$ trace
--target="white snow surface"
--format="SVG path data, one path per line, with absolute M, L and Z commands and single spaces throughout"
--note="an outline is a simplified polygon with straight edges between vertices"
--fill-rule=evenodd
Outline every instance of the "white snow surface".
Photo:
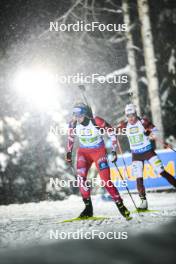
M 128 232 L 128 237 L 131 235 L 138 234 L 145 231 L 156 232 L 160 230 L 161 225 L 169 222 L 176 218 L 176 192 L 163 192 L 161 193 L 148 193 L 149 209 L 158 211 L 154 212 L 137 214 L 132 214 L 133 218 L 131 221 L 126 221 L 119 213 L 115 205 L 112 201 L 103 201 L 99 195 L 92 196 L 95 216 L 104 216 L 110 217 L 110 219 L 95 221 L 92 220 L 67 223 L 58 223 L 63 220 L 73 218 L 78 216 L 84 207 L 81 197 L 72 195 L 67 200 L 61 201 L 45 201 L 38 203 L 14 204 L 6 206 L 0 206 L 0 250 L 2 251 L 14 248 L 22 248 L 20 247 L 50 243 L 56 240 L 62 243 L 63 239 L 50 239 L 50 234 L 51 230 L 55 232 L 74 232 L 78 230 L 84 233 L 88 231 L 95 230 L 106 232 L 110 231 L 119 232 Z M 131 210 L 135 209 L 128 195 L 129 194 L 122 194 L 124 200 L 124 204 Z M 139 204 L 139 199 L 137 194 L 132 194 L 137 205 Z

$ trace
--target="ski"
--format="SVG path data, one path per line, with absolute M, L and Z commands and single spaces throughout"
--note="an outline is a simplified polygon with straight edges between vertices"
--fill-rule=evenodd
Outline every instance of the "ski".
M 137 210 L 131 211 L 132 215 L 134 213 L 148 213 L 159 212 L 159 210 L 155 210 L 143 209 L 139 209 Z
M 97 216 L 98 217 L 94 216 L 96 217 L 92 216 L 94 217 L 81 217 L 83 218 L 78 217 L 64 220 L 58 223 L 66 223 L 78 221 L 85 221 L 94 220 L 92 221 L 104 220 L 111 219 L 109 217 L 105 217 Z

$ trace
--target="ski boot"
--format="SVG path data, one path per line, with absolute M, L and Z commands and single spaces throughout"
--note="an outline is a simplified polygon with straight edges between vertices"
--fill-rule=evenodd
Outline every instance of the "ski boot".
M 126 218 L 126 220 L 130 220 L 133 218 L 131 217 L 130 216 L 130 212 L 124 205 L 122 201 L 120 202 L 116 202 L 116 205 L 119 210 L 119 212 L 120 212 L 122 216 Z
M 91 198 L 84 199 L 83 197 L 83 201 L 85 205 L 85 208 L 81 213 L 79 217 L 80 218 L 88 218 L 93 216 L 93 208 Z
M 140 197 L 141 201 L 140 206 L 139 204 L 138 210 L 139 212 L 142 211 L 140 212 L 148 210 L 148 203 L 146 197 Z

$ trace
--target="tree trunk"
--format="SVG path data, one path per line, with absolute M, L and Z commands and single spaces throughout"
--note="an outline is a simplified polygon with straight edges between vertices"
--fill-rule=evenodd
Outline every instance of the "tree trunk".
M 132 99 L 133 103 L 136 105 L 137 111 L 139 114 L 140 116 L 140 105 L 138 83 L 138 79 L 136 66 L 135 55 L 134 46 L 131 31 L 131 25 L 130 20 L 129 7 L 128 0 L 123 0 L 122 3 L 122 7 L 124 19 L 124 23 L 127 24 L 126 39 L 126 43 L 128 62 L 129 66 L 130 82 L 130 91 L 131 91 L 133 96 Z
M 149 8 L 148 1 L 146 0 L 137 0 L 139 16 L 141 24 L 141 31 L 143 44 L 144 52 L 144 56 L 146 68 L 146 73 L 148 81 L 148 89 L 150 101 L 152 117 L 154 123 L 160 132 L 160 136 L 163 140 L 164 136 L 163 125 L 162 121 L 161 108 L 159 94 L 159 85 L 157 76 L 157 72 L 156 68 L 154 51 L 153 40 L 150 21 L 149 14 Z

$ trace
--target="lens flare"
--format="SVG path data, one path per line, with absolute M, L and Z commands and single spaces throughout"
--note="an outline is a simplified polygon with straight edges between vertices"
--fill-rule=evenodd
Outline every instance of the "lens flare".
M 43 109 L 44 108 L 54 107 L 57 102 L 56 103 L 57 93 L 57 84 L 56 80 L 55 75 L 48 70 L 37 67 L 33 68 L 23 69 L 17 72 L 14 82 L 15 87 L 19 94 L 20 95 L 24 97 L 31 103 L 38 107 Z

